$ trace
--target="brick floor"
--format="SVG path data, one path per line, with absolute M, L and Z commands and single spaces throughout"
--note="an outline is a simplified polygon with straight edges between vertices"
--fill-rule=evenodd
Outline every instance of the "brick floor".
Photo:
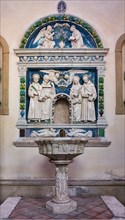
M 46 201 L 50 200 L 47 198 L 36 198 L 38 199 L 30 198 L 22 198 L 21 200 L 16 207 L 9 217 L 9 219 L 14 219 L 18 220 L 21 219 L 21 220 L 25 219 L 29 219 L 43 220 L 47 219 L 51 220 L 53 219 L 62 220 L 71 219 L 69 220 L 79 219 L 83 220 L 84 219 L 100 219 L 107 220 L 113 218 L 113 214 L 111 212 L 107 207 L 103 201 L 100 197 L 72 197 L 72 199 L 76 201 L 78 205 L 77 209 L 74 211 L 67 214 L 54 214 L 46 209 L 45 205 L 46 203 Z

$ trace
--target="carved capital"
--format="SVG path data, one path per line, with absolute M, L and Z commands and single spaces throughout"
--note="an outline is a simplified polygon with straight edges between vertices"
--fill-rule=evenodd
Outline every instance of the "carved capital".
M 99 66 L 97 67 L 98 73 L 98 75 L 101 76 L 105 76 L 106 67 L 104 66 Z
M 22 67 L 22 65 L 18 65 L 18 68 L 19 76 L 22 76 L 26 77 L 26 73 L 27 67 L 23 65 Z

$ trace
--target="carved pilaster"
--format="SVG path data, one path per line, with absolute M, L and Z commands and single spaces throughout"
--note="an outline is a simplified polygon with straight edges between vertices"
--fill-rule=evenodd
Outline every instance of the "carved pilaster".
M 105 111 L 105 108 L 104 104 L 105 106 L 104 99 L 104 82 L 105 70 L 106 70 L 105 66 L 99 66 L 98 68 L 97 66 L 98 76 L 98 117 L 97 124 L 102 125 L 103 125 L 107 124 L 105 118 L 105 114 L 104 109 Z
M 20 99 L 19 114 L 19 119 L 17 123 L 17 125 L 20 124 L 24 125 L 25 123 L 26 125 L 26 75 L 27 67 L 23 65 L 20 65 L 19 63 L 18 68 L 19 74 L 20 80 L 19 78 L 20 82 Z

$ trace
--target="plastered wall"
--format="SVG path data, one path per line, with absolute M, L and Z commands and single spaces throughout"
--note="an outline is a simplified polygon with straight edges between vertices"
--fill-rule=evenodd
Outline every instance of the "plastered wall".
M 76 179 L 80 180 L 87 179 L 103 180 L 116 179 L 123 179 L 124 175 L 124 162 L 125 158 L 124 156 L 125 152 L 124 147 L 124 115 L 115 115 L 116 98 L 115 97 L 115 47 L 117 39 L 124 33 L 124 0 L 82 0 L 78 1 L 72 0 L 66 0 L 67 8 L 66 13 L 77 16 L 86 21 L 96 29 L 102 40 L 104 47 L 110 49 L 106 59 L 105 93 L 105 113 L 108 124 L 106 131 L 106 137 L 113 143 L 107 148 L 91 148 L 85 149 L 85 153 L 74 160 L 74 163 L 70 164 L 69 169 L 69 175 L 71 179 Z M 58 1 L 54 0 L 45 0 L 33 1 L 27 0 L 23 1 L 19 0 L 14 1 L 12 0 L 1 0 L 1 28 L 0 33 L 6 40 L 9 45 L 10 54 L 9 75 L 9 116 L 1 116 L 0 121 L 0 152 L 1 166 L 0 175 L 1 179 L 35 179 L 39 178 L 46 179 L 54 178 L 54 168 L 44 156 L 39 155 L 38 149 L 30 148 L 16 148 L 12 142 L 18 138 L 18 130 L 16 127 L 16 123 L 18 118 L 19 94 L 19 79 L 17 65 L 18 59 L 12 50 L 18 48 L 21 40 L 25 32 L 29 27 L 33 23 L 42 17 L 57 13 L 57 5 Z

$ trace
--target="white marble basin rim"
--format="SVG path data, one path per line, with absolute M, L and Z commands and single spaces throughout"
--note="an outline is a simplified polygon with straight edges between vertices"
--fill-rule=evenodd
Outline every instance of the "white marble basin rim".
M 35 138 L 35 142 L 37 143 L 38 141 L 43 142 L 45 141 L 46 143 L 50 141 L 54 143 L 59 143 L 57 142 L 61 143 L 60 142 L 70 143 L 74 143 L 78 142 L 76 143 L 80 142 L 87 143 L 88 142 L 87 138 L 77 137 L 37 137 L 39 138 Z
M 39 153 L 47 157 L 52 160 L 71 160 L 75 157 L 79 155 L 84 153 L 84 147 L 87 142 L 87 139 L 79 137 L 52 137 L 48 138 L 46 137 L 43 138 L 39 137 L 41 138 L 36 138 L 35 141 L 37 144 L 39 149 Z

